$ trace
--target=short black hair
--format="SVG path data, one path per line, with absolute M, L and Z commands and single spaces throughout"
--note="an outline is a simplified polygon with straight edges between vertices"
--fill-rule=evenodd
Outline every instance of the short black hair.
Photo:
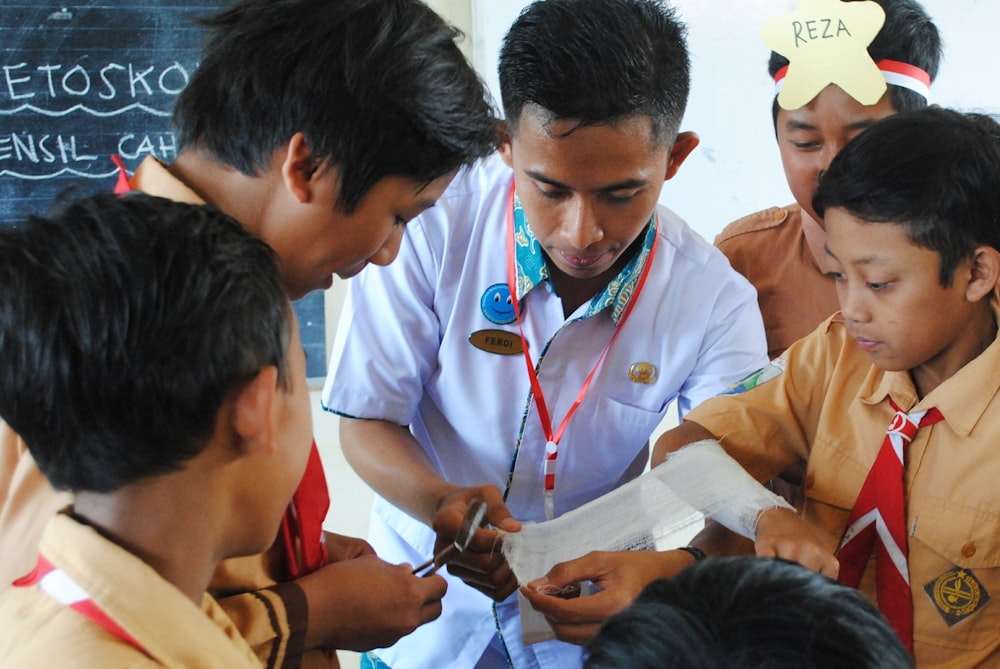
M 876 63 L 882 60 L 892 60 L 915 66 L 927 72 L 932 82 L 936 78 L 942 56 L 942 41 L 938 29 L 920 3 L 915 0 L 873 0 L 885 10 L 885 22 L 868 48 L 869 55 Z M 890 84 L 888 88 L 893 106 L 896 111 L 904 111 L 926 107 L 929 103 L 923 95 L 906 88 Z M 768 67 L 769 74 L 773 78 L 779 70 L 789 64 L 788 58 L 771 51 Z M 772 111 L 776 121 L 778 104 L 775 98 Z
M 340 190 L 337 206 L 350 214 L 375 183 L 388 176 L 403 176 L 425 184 L 494 152 L 498 138 L 497 118 L 484 85 L 454 42 L 462 34 L 419 0 L 239 0 L 232 7 L 203 21 L 210 31 L 199 66 L 175 103 L 174 120 L 182 149 L 196 144 L 219 161 L 251 176 L 267 168 L 275 150 L 301 131 L 319 169 L 339 168 Z
M 908 669 L 914 667 L 912 658 L 880 612 L 861 593 L 796 564 L 777 559 L 745 557 L 705 558 L 670 578 L 649 583 L 629 607 L 605 621 L 597 635 L 587 643 L 585 669 L 719 669 L 774 669 L 792 667 L 799 669 Z
M 59 211 L 0 228 L 0 416 L 22 437 L 41 470 L 55 488 L 105 493 L 140 479 L 178 469 L 182 462 L 202 452 L 214 429 L 218 411 L 227 396 L 266 366 L 277 366 L 281 386 L 287 383 L 286 357 L 291 329 L 291 308 L 284 292 L 273 251 L 231 218 L 210 207 L 173 202 L 136 192 L 120 197 L 104 193 L 68 203 Z
M 985 245 L 1000 249 L 1000 125 L 989 115 L 931 107 L 900 113 L 880 120 L 846 144 L 820 179 L 813 200 L 814 209 L 821 218 L 830 207 L 843 209 L 856 218 L 869 223 L 891 223 L 901 225 L 915 244 L 939 253 L 941 257 L 939 282 L 943 286 L 950 286 L 957 264 L 971 256 L 977 246 Z
M 524 107 L 534 104 L 556 119 L 578 120 L 579 126 L 611 124 L 631 116 L 644 115 L 651 117 L 656 140 L 672 144 L 678 131 L 687 103 L 690 87 L 690 60 L 686 44 L 686 27 L 675 18 L 675 12 L 657 0 L 538 0 L 524 9 L 503 39 L 498 66 L 501 97 L 507 124 L 515 134 Z

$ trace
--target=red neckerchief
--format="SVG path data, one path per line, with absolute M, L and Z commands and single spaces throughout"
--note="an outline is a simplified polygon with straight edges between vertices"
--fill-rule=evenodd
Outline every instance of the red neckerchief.
M 895 413 L 876 458 L 868 474 L 850 514 L 837 556 L 840 563 L 839 582 L 857 588 L 874 548 L 876 559 L 877 605 L 909 651 L 913 650 L 913 611 L 908 568 L 908 547 L 905 525 L 905 501 L 903 482 L 905 448 L 911 442 L 919 428 L 939 422 L 944 416 L 935 408 L 907 415 L 889 398 Z

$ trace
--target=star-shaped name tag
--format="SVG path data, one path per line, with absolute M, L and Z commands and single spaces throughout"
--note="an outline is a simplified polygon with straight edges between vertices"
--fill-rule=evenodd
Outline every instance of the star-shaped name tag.
M 878 34 L 885 20 L 884 10 L 872 0 L 848 2 L 837 0 L 799 0 L 795 12 L 768 20 L 761 30 L 761 38 L 767 46 L 789 60 L 789 66 L 778 97 L 779 106 L 788 110 L 798 109 L 810 102 L 829 84 L 835 84 L 863 105 L 874 105 L 886 90 L 886 80 L 866 49 Z

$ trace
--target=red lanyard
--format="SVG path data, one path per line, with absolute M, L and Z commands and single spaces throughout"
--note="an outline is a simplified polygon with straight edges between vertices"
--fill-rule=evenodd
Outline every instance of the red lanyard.
M 557 429 L 554 432 L 551 419 L 523 331 L 522 319 L 517 290 L 517 277 L 514 238 L 514 201 L 515 189 L 512 183 L 508 211 L 507 229 L 508 285 L 517 321 L 533 397 L 546 439 L 544 488 L 545 494 L 546 515 L 548 519 L 554 518 L 554 497 L 556 466 L 559 443 L 570 419 L 581 404 L 597 371 L 602 363 L 637 301 L 642 290 L 655 256 L 657 238 L 655 234 L 648 258 L 637 283 L 636 288 L 618 322 L 614 332 L 584 382 L 573 403 Z

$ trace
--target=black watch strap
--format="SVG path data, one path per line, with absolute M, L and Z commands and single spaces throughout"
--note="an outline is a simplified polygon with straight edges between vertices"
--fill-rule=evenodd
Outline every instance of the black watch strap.
M 678 547 L 678 549 L 689 553 L 694 557 L 696 562 L 704 559 L 707 557 L 703 550 L 695 546 L 691 545 L 684 546 Z

